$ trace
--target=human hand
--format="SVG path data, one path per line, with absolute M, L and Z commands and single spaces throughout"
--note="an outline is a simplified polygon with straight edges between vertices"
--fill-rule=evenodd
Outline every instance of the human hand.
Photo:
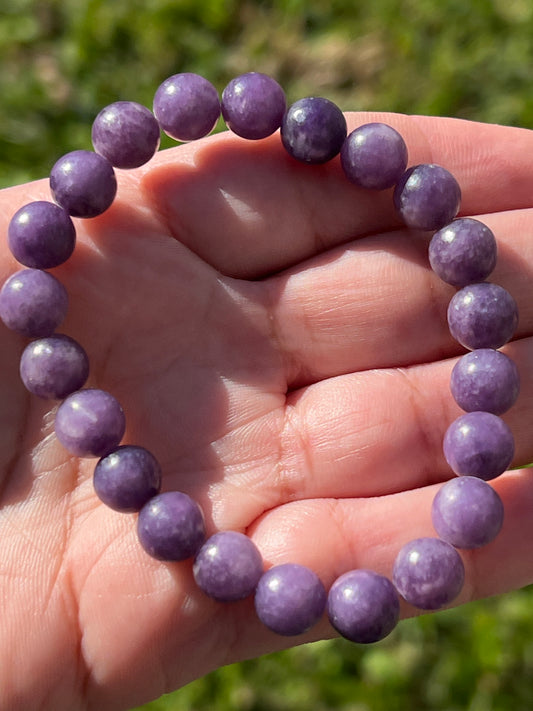
M 78 242 L 73 258 L 54 271 L 70 296 L 69 314 L 61 329 L 84 345 L 91 362 L 90 384 L 115 394 L 127 412 L 126 442 L 150 448 L 163 466 L 163 490 L 185 490 L 202 505 L 209 533 L 226 528 L 246 532 L 256 542 L 267 565 L 296 561 L 314 569 L 327 587 L 341 573 L 359 566 L 389 575 L 398 550 L 408 540 L 433 533 L 430 504 L 440 482 L 452 476 L 440 449 L 444 430 L 460 412 L 448 391 L 449 373 L 461 349 L 448 333 L 445 314 L 453 290 L 427 268 L 427 236 L 408 232 L 393 213 L 391 194 L 361 191 L 344 179 L 337 160 L 324 166 L 304 166 L 285 155 L 277 136 L 253 144 L 227 133 L 160 153 L 144 168 L 120 174 L 118 199 L 102 217 L 77 222 Z M 193 583 L 190 561 L 168 565 L 151 559 L 136 541 L 135 515 L 115 513 L 97 499 L 90 480 L 96 460 L 73 458 L 52 434 L 55 403 L 39 400 L 25 392 L 16 372 L 24 340 L 1 326 L 0 377 L 0 560 L 2 608 L 0 619 L 0 709 L 126 709 L 184 684 L 220 666 L 305 641 L 334 635 L 326 619 L 300 639 L 277 637 L 257 621 L 251 600 L 224 605 L 208 599 Z M 522 382 L 520 399 L 505 418 L 516 436 L 516 467 L 533 459 L 530 425 L 533 414 L 533 378 L 527 367 L 533 357 L 533 307 L 529 298 L 533 257 L 533 172 L 530 167 L 533 132 L 445 119 L 353 113 L 348 128 L 378 119 L 397 127 L 409 146 L 409 163 L 436 162 L 453 172 L 463 191 L 461 214 L 479 216 L 496 234 L 500 255 L 492 280 L 509 289 L 519 304 L 520 322 L 515 340 L 505 348 L 519 366 Z M 510 472 L 492 482 L 504 501 L 506 516 L 499 538 L 484 548 L 463 554 L 467 582 L 458 602 L 511 590 L 533 581 L 529 541 L 533 531 L 533 477 L 527 469 Z M 46 180 L 2 191 L 0 198 L 3 233 L 17 208 L 34 199 L 50 199 Z M 0 251 L 1 282 L 18 268 L 4 241 Z M 416 614 L 406 604 L 402 615 Z

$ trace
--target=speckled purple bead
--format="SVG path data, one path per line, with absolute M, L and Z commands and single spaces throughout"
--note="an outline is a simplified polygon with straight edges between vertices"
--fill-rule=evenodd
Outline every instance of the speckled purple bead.
M 329 161 L 339 153 L 347 133 L 346 121 L 342 112 L 333 102 L 321 97 L 309 97 L 301 99 L 290 106 L 285 115 L 281 127 L 281 137 L 283 145 L 289 154 L 300 161 L 313 164 L 319 164 Z
M 48 337 L 35 340 L 28 344 L 22 354 L 20 364 L 20 374 L 23 382 L 28 391 L 41 398 L 62 399 L 83 386 L 87 379 L 89 372 L 89 361 L 86 353 L 82 346 L 73 339 L 66 335 L 56 334 Z
M 363 188 L 381 190 L 393 187 L 401 178 L 406 169 L 408 157 L 407 147 L 401 135 L 392 127 L 382 123 L 368 123 L 357 128 L 347 137 L 342 146 L 340 155 L 342 168 L 349 180 Z
M 217 91 L 213 85 L 203 77 L 193 73 L 180 73 L 167 78 L 158 88 L 155 94 L 153 107 L 155 116 L 165 133 L 176 140 L 181 141 L 190 141 L 198 139 L 209 134 L 214 127 L 220 115 L 220 103 Z
M 281 125 L 286 108 L 286 100 L 284 91 L 274 79 L 264 74 L 256 72 L 250 72 L 241 75 L 230 81 L 223 91 L 221 99 L 222 116 L 231 131 L 244 138 L 255 140 L 264 138 L 275 132 Z
M 488 483 L 476 477 L 461 476 L 448 481 L 440 488 L 432 504 L 432 516 L 433 524 L 437 533 L 441 538 L 457 548 L 466 549 L 473 549 L 486 545 L 496 538 L 503 524 L 504 510 L 503 504 L 498 494 Z
M 8 245 L 15 258 L 22 264 L 28 267 L 40 269 L 46 269 L 55 267 L 65 262 L 71 255 L 75 247 L 76 235 L 74 224 L 65 210 L 51 202 L 45 201 L 34 201 L 24 206 L 17 211 L 9 223 L 8 232 Z
M 433 164 L 421 164 L 408 169 L 400 179 L 394 191 L 393 198 L 395 206 L 407 227 L 418 230 L 431 231 L 440 229 L 449 223 L 456 216 L 459 209 L 461 196 L 460 188 L 454 176 L 441 166 Z
M 139 514 L 137 530 L 139 541 L 147 553 L 158 560 L 170 561 L 182 561 L 194 556 L 205 541 L 205 525 L 202 511 L 198 504 L 188 495 L 177 491 L 169 491 L 155 496 L 144 505 Z
M 475 282 L 483 281 L 488 277 L 495 267 L 497 258 L 497 244 L 493 233 L 486 225 L 476 219 L 468 218 L 458 218 L 434 234 L 429 246 L 429 259 L 431 267 L 442 280 L 457 287 L 463 287 Z
M 510 340 L 516 329 L 518 322 L 518 309 L 515 301 L 508 291 L 496 284 L 485 282 L 465 286 L 452 297 L 448 309 L 448 323 L 452 336 L 465 347 L 470 349 L 485 348 L 498 349 Z
M 445 457 L 452 470 L 458 475 L 474 476 L 488 481 L 498 476 L 508 469 L 514 455 L 514 439 L 511 431 L 504 421 L 497 416 L 487 412 L 470 412 L 456 419 L 449 427 L 444 435 L 443 449 Z
M 243 599 L 253 593 L 263 572 L 263 565 L 261 556 L 255 544 L 244 534 L 233 531 L 223 531 L 215 534 L 208 539 L 199 551 L 194 563 L 193 570 L 195 581 L 205 594 L 219 601 L 228 602 Z
M 61 157 L 54 165 L 50 174 L 50 187 L 54 200 L 72 216 L 83 218 L 91 218 L 101 214 L 109 208 L 115 197 L 117 189 L 116 177 L 111 163 L 104 157 L 91 151 L 83 150 L 75 150 Z
M 418 608 L 426 610 L 436 610 L 449 604 L 459 595 L 464 583 L 465 572 L 462 560 L 455 548 L 445 541 L 437 538 L 420 538 L 412 541 L 403 546 L 395 560 L 393 572 L 393 582 L 400 595 L 408 602 Z
M 500 415 L 507 411 L 516 401 L 520 391 L 520 380 L 518 370 L 515 363 L 501 351 L 483 348 L 474 350 L 466 354 L 459 359 L 452 370 L 450 381 L 450 388 L 453 396 L 458 405 L 467 412 L 480 411 L 485 411 Z
M 55 417 L 55 431 L 58 439 L 68 451 L 77 456 L 84 457 L 100 457 L 104 456 L 117 447 L 125 432 L 125 418 L 123 410 L 117 400 L 108 392 L 97 389 L 85 389 L 74 392 L 70 395 L 60 404 Z
M 392 583 L 385 577 L 370 570 L 356 569 L 341 575 L 333 584 L 328 594 L 327 609 L 331 624 L 342 636 L 354 642 L 364 644 L 376 642 L 387 636 L 395 627 L 399 621 L 400 607 L 398 595 Z
M 93 123 L 91 132 L 93 145 L 96 151 L 107 159 L 115 167 L 122 169 L 131 169 L 136 168 L 148 162 L 153 156 L 157 150 L 160 142 L 160 127 L 152 112 L 144 106 L 135 102 L 127 101 L 118 101 L 107 106 L 98 114 Z
M 120 512 L 138 512 L 150 499 L 158 494 L 161 486 L 161 467 L 151 452 L 140 446 L 124 445 L 115 449 L 98 461 L 94 471 L 93 483 L 95 491 L 100 499 L 109 507 Z
M 30 337 L 43 337 L 51 335 L 63 320 L 66 314 L 68 305 L 68 297 L 65 288 L 57 279 L 47 272 L 36 269 L 24 269 L 13 274 L 4 284 L 0 292 L 0 317 L 7 327 L 23 335 Z
M 259 580 L 255 594 L 255 609 L 260 620 L 271 630 L 278 634 L 286 636 L 299 635 L 309 630 L 321 617 L 325 608 L 327 596 L 324 586 L 316 574 L 308 568 L 301 565 L 288 563 L 276 566 L 268 570 Z

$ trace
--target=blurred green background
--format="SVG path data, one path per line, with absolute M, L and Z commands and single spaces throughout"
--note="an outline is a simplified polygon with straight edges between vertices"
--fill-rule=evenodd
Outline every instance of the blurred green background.
M 533 128 L 533 2 L 527 0 L 264 0 L 0 0 L 0 186 L 46 176 L 60 153 L 90 145 L 90 123 L 105 103 L 128 98 L 150 106 L 155 89 L 166 76 L 181 71 L 195 71 L 208 77 L 221 90 L 234 75 L 253 69 L 273 74 L 285 88 L 290 101 L 311 94 L 328 96 L 344 109 L 381 110 L 454 116 Z M 533 588 L 401 624 L 388 639 L 367 649 L 338 640 L 310 645 L 226 668 L 142 708 L 146 711 L 415 711 L 531 711 L 533 707 Z

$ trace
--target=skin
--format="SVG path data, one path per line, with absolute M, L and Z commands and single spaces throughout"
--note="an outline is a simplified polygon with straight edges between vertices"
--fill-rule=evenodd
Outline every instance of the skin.
M 125 442 L 144 445 L 156 455 L 164 471 L 164 490 L 180 489 L 192 495 L 204 509 L 208 533 L 227 528 L 245 532 L 258 544 L 267 566 L 291 561 L 312 567 L 328 587 L 344 571 L 362 566 L 390 576 L 398 548 L 413 538 L 433 534 L 430 505 L 440 483 L 452 476 L 441 452 L 442 433 L 461 412 L 449 394 L 448 377 L 461 349 L 448 334 L 445 313 L 453 288 L 440 282 L 427 266 L 427 235 L 408 233 L 393 212 L 390 193 L 363 192 L 344 179 L 337 159 L 326 166 L 303 166 L 284 154 L 277 136 L 255 143 L 224 134 L 159 153 L 145 168 L 120 172 L 118 200 L 102 217 L 76 221 L 79 241 L 72 259 L 54 271 L 70 293 L 69 313 L 60 330 L 82 342 L 92 362 L 89 386 L 106 388 L 120 400 L 128 416 Z M 52 434 L 55 403 L 29 396 L 18 379 L 18 358 L 26 341 L 1 325 L 0 355 L 0 709 L 127 709 L 185 684 L 219 666 L 335 633 L 325 619 L 304 637 L 279 638 L 258 623 L 250 600 L 224 606 L 205 597 L 193 584 L 190 561 L 168 565 L 151 559 L 137 544 L 134 515 L 114 512 L 99 502 L 90 483 L 95 460 L 73 458 Z M 480 217 L 496 233 L 500 256 L 492 280 L 511 290 L 522 314 L 516 338 L 504 349 L 518 364 L 522 380 L 521 397 L 505 418 L 516 437 L 515 469 L 492 482 L 504 501 L 506 516 L 499 538 L 483 549 L 463 554 L 467 580 L 457 603 L 510 590 L 532 582 L 533 474 L 520 467 L 533 459 L 533 374 L 533 307 L 531 299 L 533 207 L 532 131 L 444 119 L 377 114 L 349 114 L 349 130 L 370 120 L 384 120 L 399 129 L 409 146 L 409 163 L 436 162 L 453 171 L 463 190 L 461 214 Z M 2 233 L 16 209 L 34 199 L 50 199 L 46 180 L 0 192 Z M 3 240 L 0 249 L 1 282 L 18 268 Z M 403 617 L 417 613 L 403 604 Z

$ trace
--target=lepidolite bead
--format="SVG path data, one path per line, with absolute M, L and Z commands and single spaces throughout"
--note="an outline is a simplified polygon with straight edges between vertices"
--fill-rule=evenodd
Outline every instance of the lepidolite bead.
M 208 539 L 197 554 L 193 568 L 194 577 L 197 584 L 207 595 L 219 601 L 226 602 L 234 601 L 246 598 L 253 593 L 263 572 L 263 565 L 261 556 L 255 544 L 244 534 L 234 531 L 224 531 L 215 534 Z
M 459 594 L 463 586 L 465 574 L 464 565 L 460 556 L 452 545 L 443 540 L 436 538 L 420 538 L 412 541 L 403 546 L 395 561 L 393 571 L 393 582 L 400 595 L 408 602 L 416 607 L 426 610 L 436 610 L 452 602 Z
M 125 418 L 123 410 L 117 400 L 108 392 L 98 389 L 85 389 L 74 392 L 70 395 L 60 404 L 55 417 L 55 432 L 58 439 L 68 451 L 77 456 L 84 457 L 100 457 L 104 456 L 117 447 L 125 433 Z
M 8 245 L 15 258 L 22 264 L 28 267 L 40 269 L 47 269 L 55 267 L 66 261 L 71 255 L 75 246 L 76 234 L 74 225 L 68 213 L 56 204 L 46 201 L 34 201 L 24 206 L 17 211 L 11 220 L 8 229 Z
M 461 357 L 457 362 L 452 371 L 450 381 L 450 388 L 453 396 L 458 405 L 467 412 L 480 411 L 485 411 L 498 415 L 503 414 L 516 402 L 520 388 L 520 380 L 518 370 L 515 363 L 505 354 L 498 350 L 482 348 L 474 350 Z
M 454 176 L 441 166 L 433 164 L 421 164 L 410 168 L 403 174 L 395 188 L 393 196 L 394 204 L 407 227 L 418 230 L 431 231 L 440 229 L 449 223 L 456 216 L 460 206 L 461 194 L 460 188 Z
M 109 507 L 122 512 L 133 512 L 140 511 L 147 501 L 159 493 L 161 482 L 161 467 L 153 455 L 143 447 L 131 445 L 123 445 L 113 450 L 108 454 L 100 459 L 95 467 L 93 481 L 95 490 L 100 499 Z
M 96 151 L 107 159 L 115 167 L 123 169 L 131 169 L 141 166 L 150 160 L 157 150 L 160 142 L 160 127 L 154 115 L 145 107 L 135 102 L 127 101 L 118 101 L 107 106 L 98 114 L 93 123 L 91 133 L 93 145 Z
M 83 386 L 87 379 L 89 372 L 89 361 L 85 350 L 73 339 L 65 335 L 57 334 L 48 337 L 35 340 L 28 344 L 22 354 L 20 364 L 20 374 L 25 387 L 34 394 L 43 398 L 62 399 Z
M 88 150 L 75 150 L 61 157 L 54 165 L 50 174 L 50 188 L 54 199 L 66 212 L 75 217 L 86 218 L 91 218 L 101 214 L 110 207 L 115 197 L 117 189 L 116 177 L 111 163 L 101 155 Z
M 213 85 L 204 78 L 196 74 L 187 72 L 174 75 L 168 78 L 160 85 L 155 93 L 153 107 L 155 116 L 164 132 L 175 140 L 184 141 L 190 141 L 198 139 L 209 134 L 214 127 L 220 115 L 220 103 L 217 91 Z
M 509 341 L 515 332 L 518 322 L 518 310 L 516 302 L 509 292 L 497 284 L 483 282 L 464 287 L 454 295 L 450 302 L 447 313 L 449 329 L 453 337 L 468 349 L 488 348 L 497 349 Z
M 305 163 L 318 164 L 329 161 L 339 153 L 347 133 L 346 121 L 342 112 L 333 102 L 321 97 L 308 97 L 299 100 L 290 106 L 285 115 L 281 127 L 281 137 L 284 147 L 291 156 Z
M 171 562 L 185 560 L 194 556 L 205 541 L 205 526 L 203 514 L 198 504 L 186 494 L 178 491 L 170 491 L 155 496 L 144 505 L 139 514 L 137 529 L 139 541 L 147 553 L 157 559 Z
M 400 607 L 398 595 L 392 583 L 386 578 L 370 570 L 356 569 L 341 575 L 333 584 L 329 592 L 327 606 L 329 620 L 334 628 L 344 637 L 354 642 L 363 644 L 376 642 L 387 636 L 395 627 L 399 621 Z
M 268 570 L 259 580 L 255 594 L 255 609 L 260 620 L 270 629 L 278 634 L 288 636 L 303 634 L 311 628 L 320 618 L 324 611 L 327 598 L 325 588 L 316 574 L 308 568 L 301 565 L 288 563 L 276 566 Z
M 349 180 L 363 188 L 381 190 L 393 187 L 400 179 L 405 171 L 407 165 L 408 155 L 407 147 L 401 135 L 392 127 L 382 123 L 368 123 L 357 128 L 347 137 L 342 146 L 340 155 L 342 168 Z
M 502 474 L 510 465 L 514 455 L 514 439 L 511 431 L 505 422 L 496 415 L 486 412 L 470 412 L 458 418 L 450 425 L 445 434 L 443 444 L 443 449 L 445 457 L 452 470 L 458 475 L 474 476 L 488 481 Z
M 497 244 L 493 233 L 486 225 L 477 220 L 470 218 L 458 218 L 434 234 L 429 246 L 429 260 L 432 268 L 439 277 L 444 281 L 455 286 L 462 287 L 472 283 L 485 280 L 491 273 L 496 265 L 497 253 Z
M 243 138 L 255 140 L 264 138 L 272 134 L 280 127 L 286 108 L 285 93 L 279 84 L 272 78 L 264 74 L 256 72 L 250 72 L 239 76 L 230 81 L 223 91 L 221 99 L 222 116 L 230 130 Z
M 68 300 L 66 289 L 56 278 L 47 272 L 37 269 L 24 269 L 13 274 L 4 284 L 0 292 L 0 317 L 7 327 L 23 335 L 30 337 L 42 337 L 51 335 L 63 320 L 67 312 Z
M 446 482 L 439 490 L 433 502 L 432 509 L 432 519 L 435 529 L 439 536 L 457 548 L 470 549 L 481 547 L 491 542 L 498 534 L 502 526 L 504 513 L 503 504 L 498 494 L 488 483 L 476 477 L 461 476 Z

